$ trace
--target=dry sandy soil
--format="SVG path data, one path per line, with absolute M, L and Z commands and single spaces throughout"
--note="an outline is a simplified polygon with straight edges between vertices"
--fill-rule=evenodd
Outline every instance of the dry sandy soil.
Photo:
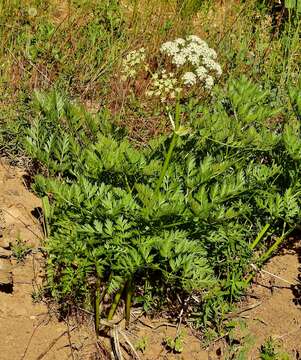
M 54 311 L 43 301 L 33 303 L 33 294 L 39 294 L 42 280 L 43 258 L 40 248 L 43 238 L 43 234 L 40 223 L 31 213 L 41 206 L 40 201 L 26 187 L 23 179 L 24 171 L 11 167 L 0 160 L 0 226 L 3 232 L 0 241 L 0 360 L 24 360 L 111 359 L 111 351 L 105 352 L 104 348 L 109 348 L 109 341 L 103 339 L 96 341 L 93 331 L 93 322 L 91 316 L 86 318 L 84 326 L 74 317 L 69 321 L 58 321 Z M 301 257 L 301 241 L 295 241 L 290 250 L 286 250 L 281 255 L 274 257 L 257 278 L 247 300 L 242 304 L 238 313 L 229 315 L 235 319 L 240 319 L 246 323 L 244 330 L 238 331 L 235 339 L 236 347 L 229 347 L 223 338 L 204 349 L 200 340 L 192 334 L 189 328 L 184 329 L 186 335 L 183 343 L 184 349 L 181 354 L 171 354 L 162 346 L 163 338 L 175 336 L 176 327 L 163 325 L 164 320 L 152 321 L 145 319 L 133 323 L 129 331 L 122 330 L 119 339 L 124 359 L 135 359 L 135 355 L 130 356 L 131 350 L 128 342 L 122 337 L 122 333 L 126 335 L 130 343 L 135 345 L 145 339 L 145 351 L 137 353 L 141 360 L 174 359 L 194 360 L 225 359 L 236 359 L 241 347 L 249 348 L 245 360 L 260 358 L 258 350 L 265 340 L 270 336 L 278 340 L 283 350 L 288 352 L 292 359 L 301 359 L 301 322 L 300 299 L 292 292 L 291 284 L 297 284 Z M 23 262 L 18 262 L 10 252 L 17 239 L 32 247 L 32 251 Z M 13 288 L 1 286 L 1 280 L 10 277 Z

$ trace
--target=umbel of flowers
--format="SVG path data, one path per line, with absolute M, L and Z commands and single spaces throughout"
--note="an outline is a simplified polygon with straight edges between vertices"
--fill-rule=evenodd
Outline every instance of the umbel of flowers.
M 122 74 L 123 80 L 134 78 L 141 67 L 150 72 L 151 76 L 151 80 L 145 94 L 150 97 L 158 97 L 163 102 L 175 99 L 178 93 L 184 90 L 188 90 L 198 87 L 209 93 L 214 85 L 216 79 L 222 75 L 222 69 L 220 65 L 216 60 L 218 55 L 215 50 L 209 47 L 205 41 L 194 35 L 190 35 L 185 38 L 178 38 L 173 41 L 169 41 L 162 44 L 160 48 L 160 52 L 164 57 L 163 66 L 151 73 L 149 65 L 145 63 L 146 59 L 145 49 L 136 50 L 129 53 L 122 63 Z M 166 70 L 172 67 L 172 72 Z

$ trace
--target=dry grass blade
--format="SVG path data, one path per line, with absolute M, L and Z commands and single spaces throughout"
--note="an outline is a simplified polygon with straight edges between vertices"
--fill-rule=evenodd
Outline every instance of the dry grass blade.
M 119 341 L 118 330 L 117 326 L 113 326 L 113 328 L 111 330 L 111 335 L 113 339 L 115 354 L 117 358 L 117 360 L 123 360 L 122 352 L 120 346 Z
M 129 346 L 131 350 L 135 356 L 137 360 L 141 360 L 141 359 L 138 354 L 136 350 L 135 349 L 135 348 L 126 335 L 120 330 L 118 330 L 120 335 L 121 335 Z
M 42 360 L 53 347 L 57 342 L 59 340 L 64 336 L 67 335 L 69 330 L 66 330 L 57 337 L 51 342 L 46 350 L 38 356 L 36 360 Z M 75 326 L 69 331 L 71 332 L 77 327 Z

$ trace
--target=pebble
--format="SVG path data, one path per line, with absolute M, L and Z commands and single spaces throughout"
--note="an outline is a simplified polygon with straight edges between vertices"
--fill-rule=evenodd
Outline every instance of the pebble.
M 0 247 L 0 258 L 10 258 L 12 254 L 12 252 L 11 251 L 4 248 Z

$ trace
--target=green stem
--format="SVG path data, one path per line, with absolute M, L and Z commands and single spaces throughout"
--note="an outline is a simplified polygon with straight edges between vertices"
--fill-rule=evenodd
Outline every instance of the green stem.
M 180 118 L 180 104 L 178 99 L 176 106 L 175 120 L 173 136 L 165 159 L 161 173 L 156 186 L 155 192 L 158 193 L 162 184 L 168 168 L 172 155 L 174 149 L 177 141 L 178 136 L 176 132 L 179 126 Z
M 100 281 L 99 278 L 96 282 L 95 299 L 95 327 L 96 335 L 99 336 L 100 320 L 100 304 L 101 300 L 100 291 Z
M 280 236 L 282 237 L 278 237 L 274 244 L 261 256 L 259 260 L 260 264 L 263 264 L 266 260 L 270 259 L 269 258 L 273 253 L 279 246 L 282 243 L 286 236 Z
M 250 250 L 253 250 L 257 245 L 265 234 L 268 229 L 270 226 L 270 225 L 268 222 L 262 229 L 259 233 L 256 238 L 250 246 Z
M 127 189 L 129 193 L 132 193 L 132 191 L 129 184 L 128 179 L 126 174 L 124 174 L 124 176 L 126 184 Z
M 159 190 L 161 186 L 167 171 L 171 158 L 174 148 L 175 147 L 178 135 L 174 132 L 173 135 L 172 140 L 170 144 L 168 152 L 164 162 L 162 170 L 155 190 L 156 194 Z
M 101 294 L 100 289 L 101 283 L 99 278 L 96 282 L 95 299 L 95 324 L 96 334 L 99 335 L 100 323 L 101 308 L 101 304 L 106 294 L 107 288 L 105 285 Z
M 129 327 L 130 319 L 130 312 L 132 303 L 133 289 L 133 285 L 131 280 L 129 280 L 126 286 L 126 293 L 125 310 L 125 314 L 126 323 L 125 325 L 127 329 Z
M 138 7 L 138 1 L 140 0 L 133 0 L 135 1 L 134 4 L 133 12 L 132 14 L 131 25 L 134 25 L 134 33 L 136 33 L 137 27 L 137 23 Z
M 123 292 L 125 285 L 122 285 L 118 291 L 115 295 L 114 299 L 109 312 L 107 319 L 108 321 L 112 320 L 118 305 L 120 301 L 121 296 Z
M 51 215 L 51 209 L 48 197 L 46 196 L 45 195 L 42 199 L 42 203 L 44 218 L 44 222 L 43 226 L 44 228 L 45 236 L 47 239 L 50 235 L 50 228 L 48 220 L 50 219 Z
M 288 234 L 289 234 L 295 229 L 293 228 L 292 228 L 289 230 L 284 234 L 278 238 L 277 239 L 273 245 L 259 258 L 258 262 L 258 266 L 262 266 L 264 262 L 266 262 L 270 257 L 278 248 L 283 241 L 284 241 Z M 253 278 L 255 274 L 255 271 L 252 271 L 251 273 L 245 281 L 246 286 L 250 283 Z

